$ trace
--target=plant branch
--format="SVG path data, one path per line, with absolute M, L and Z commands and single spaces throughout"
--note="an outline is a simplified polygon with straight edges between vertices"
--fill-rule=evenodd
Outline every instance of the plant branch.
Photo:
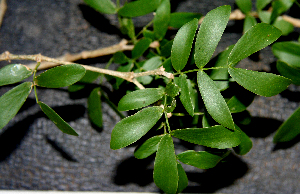
M 0 0 L 0 25 L 1 27 L 2 23 L 7 7 L 7 5 L 6 0 Z

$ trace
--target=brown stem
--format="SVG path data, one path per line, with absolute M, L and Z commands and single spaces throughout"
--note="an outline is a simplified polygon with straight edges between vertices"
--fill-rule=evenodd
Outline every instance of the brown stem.
M 7 5 L 6 0 L 0 0 L 0 25 L 1 27 L 2 23 L 7 7 Z

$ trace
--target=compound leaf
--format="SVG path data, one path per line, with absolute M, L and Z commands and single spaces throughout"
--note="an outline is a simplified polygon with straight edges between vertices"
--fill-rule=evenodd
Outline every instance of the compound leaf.
M 240 137 L 240 133 L 238 131 L 234 131 L 234 132 L 220 125 L 216 125 L 216 126 L 205 128 L 192 128 L 173 130 L 171 133 L 171 135 L 178 138 L 188 142 L 213 148 L 223 149 L 230 148 L 237 146 L 241 143 Z
M 281 33 L 281 31 L 275 27 L 265 23 L 259 23 L 254 26 L 245 33 L 238 41 L 235 45 L 231 52 L 229 56 L 228 63 L 231 66 L 238 63 L 241 60 L 262 49 L 269 45 L 275 41 L 280 37 Z
M 296 68 L 282 61 L 277 61 L 277 63 L 276 67 L 279 72 L 282 76 L 286 77 L 292 80 L 293 84 L 298 85 L 300 85 L 300 69 L 298 68 Z
M 140 40 L 134 47 L 132 51 L 132 58 L 135 59 L 136 59 L 143 55 L 143 54 L 149 47 L 152 41 L 152 40 L 148 38 L 144 38 Z
M 166 193 L 171 194 L 176 193 L 178 186 L 178 181 L 179 179 L 178 174 L 176 157 L 172 138 L 169 134 L 165 134 L 162 138 L 159 144 L 155 159 L 154 167 L 154 171 L 153 175 L 155 184 Z
M 115 14 L 117 12 L 116 5 L 110 0 L 84 0 L 84 2 L 94 9 L 101 13 L 110 14 Z
M 195 54 L 194 56 L 196 65 L 200 68 L 205 66 L 209 61 L 213 54 L 218 44 L 229 20 L 229 16 L 231 11 L 231 7 L 227 5 L 223 6 L 221 6 L 209 12 L 205 17 L 199 29 L 195 45 Z
M 273 139 L 273 142 L 277 143 L 281 142 L 285 142 L 289 141 L 293 139 L 298 135 L 300 134 L 299 125 L 300 127 L 300 106 L 284 123 L 280 126 L 275 135 Z
M 32 75 L 33 71 L 25 66 L 20 64 L 10 64 L 0 69 L 0 86 L 11 84 L 19 82 L 28 77 Z
M 172 27 L 176 28 L 180 28 L 185 24 L 196 18 L 197 19 L 199 20 L 202 16 L 203 15 L 199 13 L 183 12 L 174 12 L 176 13 L 171 13 L 171 20 L 169 25 Z
M 75 64 L 72 64 L 68 65 L 64 65 L 55 67 L 48 70 L 42 73 L 38 76 L 35 78 L 35 82 L 38 86 L 50 88 L 56 88 L 68 86 L 73 84 L 80 80 L 85 74 L 85 68 L 80 65 Z
M 288 41 L 284 42 L 278 42 L 273 44 L 272 49 L 274 55 L 280 60 L 285 62 L 293 67 L 300 68 L 300 43 L 298 42 L 291 41 Z
M 188 178 L 182 166 L 178 161 L 177 163 L 177 167 L 179 180 L 178 183 L 177 193 L 181 193 L 188 185 Z
M 155 16 L 153 20 L 153 25 L 155 37 L 158 39 L 162 39 L 165 35 L 168 29 L 168 27 L 170 20 L 170 15 L 171 9 L 170 0 L 161 0 L 161 3 L 157 9 L 156 12 Z
M 127 117 L 116 124 L 112 132 L 111 136 L 110 147 L 115 150 L 118 149 L 125 147 L 137 141 L 138 140 L 148 132 L 157 122 L 161 117 L 163 113 L 163 108 L 159 107 L 155 106 L 157 107 L 153 107 L 145 108 L 137 113 L 131 116 Z
M 2 129 L 17 113 L 24 103 L 32 89 L 32 83 L 30 82 L 26 82 L 17 86 L 10 90 L 0 97 L 0 129 Z
M 194 116 L 194 106 L 192 102 L 192 96 L 191 91 L 192 93 L 191 83 L 190 85 L 187 79 L 187 77 L 184 73 L 184 75 L 180 75 L 179 78 L 175 79 L 175 83 L 179 86 L 181 90 L 179 98 L 188 113 L 192 116 Z
M 157 9 L 157 8 L 160 4 L 161 0 L 138 0 L 125 4 L 118 12 L 118 14 L 124 17 L 136 17 L 140 16 L 145 15 L 152 12 Z
M 198 86 L 203 100 L 206 108 L 208 112 L 212 117 L 215 121 L 228 128 L 233 129 L 234 129 L 234 125 L 232 117 L 229 109 L 225 101 L 219 90 L 212 79 L 203 71 L 200 70 L 197 75 Z
M 256 94 L 267 97 L 273 96 L 278 94 L 286 89 L 292 82 L 292 81 L 284 77 L 270 73 L 260 72 L 242 69 L 240 68 L 229 68 L 228 70 L 230 75 L 235 79 L 235 81 L 248 90 Z
M 215 167 L 222 159 L 222 157 L 205 151 L 201 151 L 197 152 L 193 150 L 188 150 L 177 155 L 178 160 L 185 164 L 189 165 L 202 169 L 207 169 Z
M 143 159 L 146 158 L 157 151 L 159 143 L 161 140 L 163 136 L 162 135 L 158 135 L 146 140 L 143 144 L 138 147 L 137 148 L 134 152 L 134 156 L 139 159 Z
M 252 140 L 236 125 L 235 127 L 237 131 L 239 131 L 241 135 L 241 142 L 238 146 L 233 148 L 235 152 L 236 153 L 240 155 L 244 155 L 248 153 L 251 149 L 253 144 L 252 145 Z
M 187 23 L 180 28 L 177 33 L 174 39 L 172 47 L 171 56 L 172 65 L 176 71 L 180 71 L 184 68 L 187 63 L 191 50 L 196 30 L 197 30 L 198 25 L 198 21 L 197 19 L 193 19 L 193 20 Z
M 124 111 L 136 109 L 140 108 L 145 107 L 157 101 L 163 97 L 164 93 L 164 89 L 160 88 L 148 88 L 146 89 L 133 91 L 133 92 L 127 94 L 119 101 L 118 108 L 120 111 Z
M 51 108 L 47 105 L 40 101 L 38 103 L 40 107 L 42 110 L 53 123 L 64 133 L 71 135 L 78 136 L 78 135 L 74 129 L 66 122 Z
M 101 101 L 101 97 L 100 88 L 96 88 L 94 89 L 93 89 L 88 98 L 88 111 L 89 117 L 92 123 L 96 125 L 97 127 L 101 128 L 103 124 L 102 121 L 102 112 Z

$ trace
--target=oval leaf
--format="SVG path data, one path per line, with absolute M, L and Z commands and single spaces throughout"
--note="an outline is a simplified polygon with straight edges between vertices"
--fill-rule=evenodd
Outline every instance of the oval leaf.
M 120 111 L 124 111 L 136 109 L 140 108 L 145 107 L 157 101 L 163 97 L 164 93 L 164 89 L 160 88 L 146 88 L 148 89 L 138 90 L 127 94 L 119 101 L 118 108 Z
M 194 56 L 196 65 L 200 68 L 205 66 L 209 61 L 213 54 L 218 44 L 229 20 L 230 13 L 231 11 L 231 7 L 227 5 L 223 6 L 221 6 L 209 12 L 205 17 L 199 29 L 195 45 L 195 54 Z
M 101 13 L 110 14 L 115 14 L 117 12 L 116 7 L 116 5 L 110 0 L 84 0 L 84 2 L 94 9 Z
M 137 141 L 138 140 L 148 132 L 157 122 L 161 117 L 163 113 L 163 108 L 159 107 L 148 107 L 150 108 L 146 108 L 131 116 L 127 117 L 116 124 L 112 132 L 111 137 L 110 145 L 111 149 L 119 149 L 127 146 Z
M 233 148 L 235 152 L 236 153 L 240 155 L 244 155 L 248 153 L 251 149 L 253 144 L 251 139 L 236 125 L 235 127 L 237 131 L 239 131 L 241 135 L 241 142 L 238 146 Z
M 157 153 L 156 154 L 154 166 L 154 174 L 153 172 L 154 180 L 155 184 L 166 193 L 171 194 L 176 193 L 178 185 L 178 179 L 179 181 L 178 175 L 177 164 L 173 141 L 171 135 L 167 134 L 162 137 L 162 138 L 159 144 Z
M 293 84 L 298 85 L 300 85 L 300 70 L 299 68 L 295 68 L 286 63 L 281 61 L 277 61 L 277 63 L 276 67 L 279 72 L 282 76 L 286 77 L 292 80 Z
M 192 88 L 191 84 L 189 84 L 188 80 L 186 75 L 180 75 L 178 79 L 175 79 L 176 84 L 177 83 L 181 90 L 180 93 L 180 100 L 188 113 L 193 117 L 194 115 L 194 107 L 192 97 L 191 91 L 192 93 Z
M 228 70 L 230 75 L 235 79 L 235 81 L 248 90 L 256 94 L 267 97 L 273 96 L 278 94 L 286 89 L 292 82 L 292 81 L 284 77 L 270 73 L 260 72 L 242 69 L 240 68 L 229 68 Z
M 274 45 L 272 47 L 273 54 L 279 59 L 294 67 L 299 68 L 300 68 L 300 44 L 299 42 L 295 42 L 289 41 L 287 42 L 282 42 L 274 43 Z
M 191 50 L 196 30 L 197 30 L 198 25 L 198 21 L 197 19 L 193 19 L 193 20 L 189 22 L 180 28 L 177 33 L 174 39 L 171 52 L 171 58 L 172 64 L 175 70 L 177 71 L 181 71 L 185 66 L 188 60 Z
M 162 65 L 162 61 L 160 56 L 155 56 L 151 58 L 146 61 L 143 66 L 142 65 L 143 70 L 147 71 L 154 70 L 158 68 Z
M 183 12 L 174 12 L 176 13 L 171 13 L 171 20 L 169 25 L 172 27 L 176 28 L 180 28 L 185 24 L 196 18 L 198 21 L 202 16 L 203 15 L 199 13 Z
M 240 137 L 240 133 L 236 131 L 233 132 L 222 126 L 218 125 L 216 126 L 205 128 L 195 128 L 181 129 L 175 130 L 171 132 L 171 135 L 178 138 L 189 142 L 192 143 L 209 147 L 214 148 L 222 149 L 231 148 L 237 146 L 241 143 Z
M 229 109 L 224 99 L 219 90 L 212 79 L 204 72 L 203 71 L 199 71 L 197 76 L 198 86 L 203 100 L 206 108 L 208 112 L 212 117 L 215 121 L 228 128 L 233 129 L 234 129 L 234 125 L 232 117 Z
M 68 65 L 64 65 L 55 67 L 48 70 L 42 73 L 38 76 L 35 78 L 35 82 L 38 86 L 50 88 L 56 88 L 68 86 L 73 84 L 80 80 L 85 74 L 85 68 L 80 65 L 75 64 L 72 64 Z
M 185 164 L 189 165 L 202 169 L 207 169 L 215 167 L 222 159 L 223 158 L 219 156 L 205 151 L 201 151 L 197 152 L 192 150 L 188 150 L 177 155 L 178 160 Z
M 265 23 L 261 23 L 257 24 L 246 32 L 239 40 L 235 45 L 231 52 L 229 56 L 228 62 L 229 66 L 231 66 L 237 63 L 241 60 L 262 49 L 269 45 L 278 39 L 281 35 L 282 34 L 280 30 L 275 27 Z
M 78 135 L 74 129 L 67 123 L 51 108 L 47 105 L 40 101 L 37 103 L 41 106 L 40 107 L 42 110 L 53 123 L 64 133 L 71 135 L 78 136 Z
M 181 193 L 188 185 L 188 178 L 181 164 L 179 162 L 177 163 L 178 175 L 179 179 L 178 184 L 177 193 Z
M 0 129 L 2 129 L 17 113 L 24 103 L 32 89 L 32 83 L 30 82 L 25 82 L 15 87 L 0 97 Z
M 155 16 L 153 20 L 153 25 L 155 37 L 160 40 L 161 39 L 164 37 L 168 29 L 168 27 L 170 20 L 170 15 L 171 9 L 170 0 L 161 0 L 161 3 L 157 9 L 156 12 Z
M 124 17 L 136 17 L 140 16 L 145 15 L 154 11 L 160 4 L 160 1 L 162 0 L 138 0 L 125 4 L 118 12 L 118 14 Z
M 146 158 L 157 151 L 159 143 L 161 140 L 163 136 L 161 135 L 157 136 L 155 136 L 145 141 L 141 146 L 137 147 L 137 148 L 134 153 L 134 156 L 139 159 L 143 159 Z
M 246 15 L 244 22 L 243 29 L 243 34 L 245 33 L 250 29 L 257 24 L 256 18 L 255 17 L 250 15 Z
M 149 47 L 152 41 L 152 40 L 148 38 L 144 38 L 140 40 L 134 47 L 132 51 L 132 58 L 135 59 L 136 59 L 143 55 L 143 54 Z
M 180 89 L 181 88 L 177 86 L 174 82 L 169 82 L 171 83 L 168 83 L 165 89 L 166 94 L 171 97 L 177 97 L 175 96 L 179 95 Z
M 289 141 L 293 139 L 298 135 L 300 134 L 299 125 L 300 127 L 300 106 L 284 123 L 280 126 L 273 139 L 274 143 L 285 142 Z
M 101 128 L 102 126 L 102 112 L 101 101 L 101 97 L 100 88 L 96 88 L 94 89 L 93 89 L 89 96 L 88 101 L 88 111 L 89 117 L 92 123 L 96 125 L 97 127 Z
M 0 69 L 0 86 L 11 84 L 19 82 L 28 77 L 32 75 L 33 71 L 25 66 L 20 64 L 10 64 Z

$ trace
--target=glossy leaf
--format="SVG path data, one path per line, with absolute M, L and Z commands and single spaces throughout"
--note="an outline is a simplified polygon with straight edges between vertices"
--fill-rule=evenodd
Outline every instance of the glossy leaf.
M 244 155 L 248 153 L 251 149 L 253 144 L 252 145 L 252 140 L 237 126 L 235 126 L 237 131 L 239 131 L 241 135 L 241 142 L 238 146 L 233 148 L 235 152 L 236 153 L 240 155 Z
M 193 19 L 193 20 L 187 23 L 180 28 L 177 33 L 174 39 L 171 54 L 171 58 L 172 64 L 174 68 L 176 71 L 180 71 L 184 68 L 187 63 L 191 50 L 196 30 L 197 30 L 198 25 L 198 21 L 197 19 Z
M 223 158 L 219 156 L 205 151 L 201 151 L 197 152 L 193 150 L 188 150 L 177 155 L 178 160 L 185 164 L 189 165 L 202 169 L 207 169 L 215 167 L 222 159 Z
M 118 149 L 125 147 L 137 141 L 138 140 L 148 132 L 157 122 L 161 117 L 163 113 L 163 108 L 159 107 L 148 107 L 150 108 L 145 108 L 137 113 L 131 116 L 127 117 L 116 124 L 112 132 L 111 136 L 110 147 L 115 150 Z
M 124 17 L 136 17 L 140 16 L 145 15 L 152 12 L 157 9 L 157 8 L 160 4 L 160 1 L 162 0 L 136 0 L 138 1 L 133 1 L 126 4 L 118 11 L 118 14 Z
M 2 129 L 17 113 L 24 103 L 31 91 L 32 87 L 32 83 L 30 82 L 25 82 L 15 87 L 4 94 L 0 97 L 0 129 Z
M 180 86 L 179 88 L 178 85 L 173 82 L 169 82 L 171 83 L 168 83 L 165 89 L 166 94 L 171 97 L 175 97 L 175 96 L 179 95 L 180 90 Z
M 285 142 L 289 141 L 293 139 L 300 134 L 299 125 L 300 127 L 300 106 L 284 123 L 280 126 L 275 135 L 273 139 L 273 142 L 277 143 L 281 142 Z
M 9 64 L 11 65 L 4 66 L 4 67 L 0 69 L 0 86 L 17 83 L 32 75 L 33 71 L 25 66 L 20 64 Z
M 188 113 L 192 116 L 194 116 L 194 108 L 195 108 L 193 104 L 192 95 L 191 90 L 192 92 L 191 86 L 188 81 L 187 78 L 188 77 L 184 74 L 185 75 L 180 75 L 178 79 L 177 77 L 175 80 L 175 83 L 179 86 L 181 90 L 180 95 L 180 100 Z
M 259 95 L 268 97 L 276 95 L 280 93 L 286 89 L 292 82 L 288 79 L 284 77 L 270 73 L 260 72 L 242 69 L 240 68 L 228 68 L 229 72 L 231 76 L 235 79 L 235 81 L 248 90 L 254 93 Z
M 272 0 L 256 0 L 256 6 L 257 10 L 261 10 L 267 6 Z
M 117 12 L 116 7 L 116 5 L 110 0 L 85 0 L 83 1 L 94 9 L 101 13 L 110 14 L 115 14 Z
M 256 18 L 250 15 L 246 15 L 245 19 L 244 20 L 243 30 L 243 34 L 245 33 L 250 29 L 257 24 Z
M 41 102 L 38 102 L 39 105 L 42 110 L 53 123 L 64 133 L 71 135 L 78 136 L 78 135 L 74 129 L 67 123 L 51 108 L 47 105 L 40 101 Z
M 146 61 L 145 62 L 142 67 L 144 71 L 145 70 L 146 71 L 158 69 L 162 64 L 162 60 L 160 56 L 155 56 L 151 58 Z
M 168 29 L 168 27 L 170 20 L 171 9 L 170 0 L 161 0 L 161 2 L 158 8 L 157 8 L 155 16 L 153 20 L 153 25 L 155 37 L 160 40 L 161 39 L 164 37 Z
M 292 79 L 293 84 L 298 85 L 300 85 L 300 70 L 299 68 L 295 68 L 286 63 L 281 61 L 277 61 L 277 65 L 276 66 L 278 71 L 281 75 L 290 79 L 291 81 Z
M 136 59 L 143 55 L 143 54 L 149 47 L 152 41 L 152 40 L 148 38 L 144 38 L 140 40 L 134 47 L 132 51 L 132 58 L 135 59 Z
M 177 164 L 173 141 L 171 136 L 169 134 L 165 134 L 162 138 L 159 144 L 155 159 L 153 176 L 155 184 L 162 190 L 166 193 L 171 194 L 176 193 L 178 186 L 178 179 L 179 181 L 178 175 Z
M 160 88 L 148 88 L 146 89 L 133 91 L 133 92 L 127 94 L 119 101 L 118 108 L 120 111 L 124 111 L 136 109 L 140 108 L 145 107 L 157 101 L 163 97 L 164 93 L 164 89 Z
M 71 64 L 69 65 L 64 65 L 55 67 L 48 70 L 42 73 L 35 78 L 35 83 L 39 86 L 50 88 L 56 88 L 68 86 L 73 84 L 79 81 L 85 74 L 85 68 L 80 65 L 75 64 Z
M 172 130 L 171 135 L 185 141 L 192 143 L 209 147 L 214 148 L 223 149 L 227 148 L 231 148 L 239 145 L 241 141 L 240 138 L 240 133 L 236 131 L 232 132 L 232 131 L 222 126 L 218 125 L 215 126 L 206 128 L 192 128 L 184 129 Z
M 215 121 L 228 128 L 233 129 L 234 129 L 234 125 L 233 120 L 228 107 L 224 99 L 219 90 L 213 81 L 205 72 L 201 71 L 199 71 L 197 75 L 198 86 L 203 100 L 206 108 L 208 112 L 212 117 Z
M 180 28 L 185 24 L 196 18 L 197 19 L 199 20 L 202 16 L 203 15 L 199 13 L 183 12 L 174 12 L 176 13 L 171 13 L 171 20 L 169 25 L 172 27 L 176 28 Z
M 102 112 L 101 101 L 101 97 L 100 88 L 97 88 L 93 89 L 89 96 L 88 101 L 88 111 L 89 117 L 92 123 L 96 125 L 97 127 L 102 128 L 103 125 L 102 120 Z
M 188 185 L 188 178 L 182 166 L 178 161 L 177 163 L 177 167 L 179 180 L 178 183 L 177 193 L 181 193 Z
M 278 42 L 273 44 L 272 49 L 274 55 L 279 59 L 284 62 L 285 62 L 293 67 L 300 68 L 300 43 L 298 42 L 289 41 L 285 42 Z
M 143 159 L 146 158 L 156 152 L 158 148 L 159 143 L 161 140 L 163 136 L 162 135 L 158 135 L 146 140 L 143 144 L 138 147 L 137 148 L 134 152 L 134 156 L 139 159 Z
M 223 6 L 221 6 L 209 12 L 208 13 L 203 20 L 202 24 L 200 26 L 197 37 L 195 45 L 195 53 L 194 57 L 196 65 L 200 68 L 205 66 L 209 61 L 213 54 L 219 42 L 228 22 L 231 10 L 231 7 L 227 5 Z
M 258 24 L 257 24 L 245 33 L 239 40 L 235 45 L 231 52 L 229 56 L 228 62 L 230 66 L 231 66 L 237 63 L 241 60 L 262 49 L 269 45 L 275 41 L 280 37 L 281 33 L 281 31 L 273 26 L 270 25 L 265 23 L 260 23 Z
M 235 0 L 235 2 L 241 11 L 246 14 L 250 12 L 252 8 L 252 1 L 250 0 Z

